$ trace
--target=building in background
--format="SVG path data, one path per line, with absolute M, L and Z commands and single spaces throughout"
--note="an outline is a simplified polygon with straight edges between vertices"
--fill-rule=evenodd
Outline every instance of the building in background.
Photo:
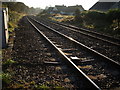
M 69 7 L 62 5 L 55 5 L 55 7 L 49 7 L 47 10 L 48 13 L 52 14 L 56 14 L 69 15 L 73 15 L 78 8 L 80 11 L 84 11 L 84 9 L 81 5 L 71 6 L 67 6 Z
M 113 1 L 109 2 L 105 1 L 107 2 L 104 1 L 103 3 L 101 0 L 100 1 L 94 4 L 89 10 L 95 10 L 104 11 L 104 12 L 109 10 L 112 9 L 118 9 L 116 8 L 120 9 L 120 1 L 116 1 L 112 2 Z

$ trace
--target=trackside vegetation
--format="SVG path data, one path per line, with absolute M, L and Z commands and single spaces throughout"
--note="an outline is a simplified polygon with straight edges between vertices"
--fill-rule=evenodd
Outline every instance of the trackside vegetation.
M 16 28 L 19 20 L 20 20 L 21 17 L 25 15 L 28 7 L 23 3 L 19 2 L 3 2 L 2 5 L 2 7 L 7 7 L 9 11 L 8 13 L 9 17 L 8 28 L 9 32 L 15 31 L 14 30 L 14 28 Z M 20 7 L 20 8 L 19 9 L 19 7 Z M 25 10 L 24 11 L 24 9 L 25 9 Z
M 115 37 L 120 38 L 120 9 L 112 9 L 106 12 L 96 11 L 86 11 L 80 12 L 74 16 L 76 17 L 71 21 L 67 22 L 68 23 L 74 24 L 74 25 L 89 29 L 95 30 L 95 31 L 106 34 L 111 35 Z M 78 18 L 83 19 L 79 21 L 75 19 Z
M 28 15 L 33 14 L 38 14 L 36 13 L 41 12 L 41 9 L 39 8 L 35 8 L 26 6 L 24 3 L 20 2 L 3 2 L 2 5 L 2 7 L 7 7 L 9 11 L 9 21 L 8 26 L 10 27 L 8 27 L 10 32 L 14 31 L 14 28 L 16 28 L 19 20 L 24 16 L 30 14 Z

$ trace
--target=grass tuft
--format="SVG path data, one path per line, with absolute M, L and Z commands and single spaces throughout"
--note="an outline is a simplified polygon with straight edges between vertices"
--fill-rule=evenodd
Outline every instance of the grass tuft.
M 2 73 L 0 76 L 1 81 L 2 79 L 3 84 L 9 84 L 11 82 L 11 78 L 12 76 L 8 73 Z
M 3 62 L 3 65 L 10 65 L 16 63 L 16 61 L 9 59 L 7 61 Z
M 48 90 L 49 90 L 49 87 L 44 85 L 35 85 L 36 90 L 37 89 Z

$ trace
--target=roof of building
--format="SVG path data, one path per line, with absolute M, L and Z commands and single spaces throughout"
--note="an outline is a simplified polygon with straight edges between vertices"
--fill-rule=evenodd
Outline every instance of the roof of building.
M 52 11 L 54 7 L 49 7 L 47 10 L 47 12 L 51 12 Z
M 73 14 L 78 8 L 80 11 L 84 11 L 84 9 L 81 5 L 71 6 L 59 5 L 55 5 L 55 7 L 49 7 L 47 10 L 47 12 L 52 13 L 50 12 L 54 13 L 52 12 L 59 13 Z
M 69 6 L 67 7 L 63 5 L 64 6 L 60 6 L 56 5 L 55 8 L 57 8 L 58 11 L 69 12 L 75 12 L 76 9 L 80 9 L 82 11 L 85 9 L 80 5 L 73 6 Z
M 107 11 L 110 9 L 116 8 L 120 7 L 120 2 L 98 2 L 92 6 L 89 10 L 94 10 Z
M 68 6 L 68 10 L 74 12 L 78 9 L 80 9 L 80 11 L 84 11 L 84 7 L 83 9 L 82 5 L 77 5 L 75 6 Z
M 120 9 L 120 1 L 118 2 L 111 7 L 111 9 L 118 8 Z
M 67 9 L 67 7 L 63 5 L 62 6 L 58 5 L 55 5 L 55 7 L 57 10 L 58 11 L 66 11 Z

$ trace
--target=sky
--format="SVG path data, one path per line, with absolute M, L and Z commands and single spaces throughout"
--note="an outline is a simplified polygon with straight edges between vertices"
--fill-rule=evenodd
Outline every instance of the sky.
M 39 7 L 43 9 L 47 6 L 49 7 L 50 6 L 54 7 L 56 5 L 63 5 L 63 4 L 67 6 L 80 5 L 82 5 L 85 10 L 87 10 L 91 7 L 98 1 L 100 0 L 18 0 L 16 1 L 24 2 L 27 6 L 32 7 L 36 7 L 34 8 Z
M 99 0 L 99 2 L 116 2 L 120 1 L 120 0 Z

